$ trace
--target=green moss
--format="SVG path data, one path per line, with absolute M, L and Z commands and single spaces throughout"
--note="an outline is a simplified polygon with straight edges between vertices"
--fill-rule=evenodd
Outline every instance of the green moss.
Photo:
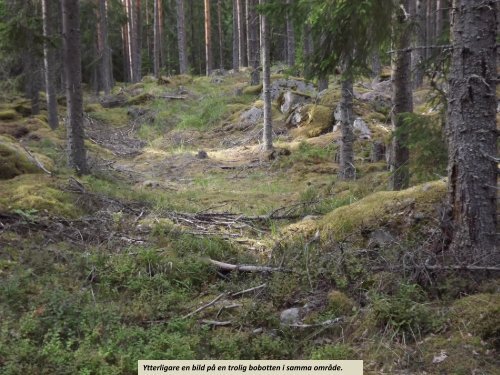
M 260 84 L 258 85 L 245 87 L 242 92 L 244 94 L 257 95 L 261 93 L 262 91 L 262 84 Z
M 75 200 L 70 194 L 58 189 L 54 182 L 49 176 L 41 175 L 34 175 L 22 175 L 8 181 L 0 181 L 0 211 L 5 211 L 20 210 L 27 211 L 31 210 L 46 211 L 55 215 L 60 215 L 68 217 L 75 217 L 81 214 L 80 210 L 74 206 Z
M 0 111 L 0 120 L 13 120 L 18 118 L 18 115 L 15 110 L 9 109 L 7 110 Z
M 31 105 L 28 103 L 24 101 L 17 103 L 15 103 L 14 107 L 15 111 L 22 115 L 24 117 L 30 116 L 32 113 Z
M 359 201 L 348 206 L 340 207 L 324 217 L 320 225 L 324 232 L 334 236 L 336 240 L 340 240 L 355 230 L 368 227 L 374 228 L 380 226 L 385 222 L 390 221 L 394 214 L 400 211 L 407 206 L 415 204 L 423 212 L 434 212 L 436 204 L 438 204 L 444 196 L 446 191 L 446 184 L 442 181 L 437 181 L 416 186 L 402 191 L 383 191 L 372 194 Z
M 113 126 L 122 126 L 128 124 L 128 119 L 127 108 L 120 108 L 115 108 L 104 109 L 100 111 L 92 112 L 90 114 L 91 117 L 106 124 Z
M 138 95 L 134 96 L 129 99 L 128 100 L 126 104 L 130 106 L 131 105 L 137 105 L 146 103 L 153 100 L 155 98 L 150 94 L 145 92 Z
M 469 296 L 461 299 L 455 302 L 451 310 L 452 321 L 456 324 L 456 328 L 473 334 L 479 336 L 484 339 L 491 339 L 497 347 L 500 343 L 500 294 L 493 294 L 485 293 Z
M 38 171 L 37 167 L 29 160 L 24 151 L 9 138 L 4 136 L 0 136 L 0 180 L 10 179 L 25 173 L 33 173 Z
M 96 112 L 103 111 L 104 109 L 100 103 L 88 103 L 90 104 L 86 104 L 84 108 L 85 112 L 89 112 L 88 113 L 92 112 Z
M 348 296 L 341 292 L 336 290 L 333 290 L 328 293 L 327 298 L 328 304 L 327 308 L 329 313 L 336 317 L 348 315 L 352 314 L 353 310 L 355 307 L 355 303 Z
M 301 110 L 304 115 L 305 121 L 297 128 L 292 130 L 292 134 L 294 137 L 309 138 L 316 137 L 322 134 L 324 134 L 332 130 L 332 125 L 331 121 L 332 109 L 322 105 L 308 104 Z

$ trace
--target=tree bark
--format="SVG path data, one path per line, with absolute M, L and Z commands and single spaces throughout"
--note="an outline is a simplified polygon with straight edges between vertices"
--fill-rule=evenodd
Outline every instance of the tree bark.
M 45 85 L 48 114 L 48 122 L 51 129 L 56 129 L 58 126 L 58 118 L 57 99 L 55 87 L 55 50 L 53 46 L 53 38 L 54 36 L 52 27 L 53 21 L 51 15 L 54 11 L 49 4 L 51 4 L 50 0 L 43 0 L 42 3 L 43 28 L 44 42 L 44 51 Z
M 413 77 L 413 86 L 415 89 L 420 87 L 423 83 L 424 71 L 425 57 L 425 49 L 420 47 L 425 46 L 426 42 L 426 21 L 425 17 L 426 7 L 425 0 L 416 0 L 415 9 L 415 21 L 416 25 L 415 38 L 415 46 L 420 48 L 413 49 L 412 54 L 412 71 L 414 72 Z
M 287 51 L 287 66 L 295 66 L 295 40 L 294 23 L 291 15 L 287 13 L 286 18 L 286 29 L 287 37 L 286 35 Z M 293 4 L 293 0 L 287 0 L 286 3 L 289 6 Z
M 272 120 L 271 99 L 270 84 L 271 86 L 270 73 L 270 62 L 269 25 L 267 16 L 261 14 L 261 33 L 260 37 L 261 53 L 263 72 L 263 88 L 264 110 L 263 140 L 264 150 L 269 151 L 273 149 L 272 132 Z M 260 5 L 266 4 L 266 0 L 259 0 Z
M 154 0 L 154 13 L 153 18 L 154 16 L 153 26 L 154 30 L 153 35 L 154 44 L 153 42 L 154 70 L 154 74 L 156 78 L 160 78 L 160 59 L 161 51 L 160 53 L 161 48 L 160 27 L 160 8 L 162 4 L 160 0 Z
M 208 76 L 212 73 L 213 61 L 212 54 L 211 31 L 211 25 L 210 4 L 210 0 L 204 0 L 205 18 L 205 49 L 206 75 Z
M 239 66 L 240 68 L 248 66 L 248 62 L 246 40 L 246 34 L 245 19 L 246 21 L 245 12 L 245 7 L 243 1 L 245 0 L 237 0 L 237 5 L 238 27 L 239 53 Z
M 404 7 L 405 11 L 398 9 L 395 21 L 398 25 L 399 32 L 394 32 L 394 49 L 398 51 L 393 54 L 392 69 L 392 99 L 393 109 L 391 115 L 391 121 L 394 133 L 403 126 L 403 113 L 413 112 L 413 107 L 411 77 L 411 51 L 400 51 L 410 47 L 410 31 L 407 24 L 409 21 L 407 14 L 411 0 L 402 0 L 401 3 Z M 401 134 L 393 135 L 392 148 L 391 172 L 390 187 L 393 190 L 401 190 L 409 187 L 409 151 L 406 145 L 406 138 Z
M 447 134 L 448 138 L 448 199 L 449 211 L 447 217 L 451 225 L 451 232 L 448 236 L 450 261 L 456 264 L 473 264 L 477 266 L 497 265 L 500 261 L 500 253 L 496 250 L 497 236 L 497 165 L 496 94 L 496 67 L 497 46 L 496 41 L 497 3 L 493 0 L 454 0 L 452 22 L 453 53 L 449 85 Z
M 187 50 L 185 28 L 185 21 L 184 4 L 184 0 L 176 0 L 177 6 L 177 31 L 179 58 L 179 66 L 180 74 L 186 74 L 188 70 L 187 55 Z
M 141 0 L 134 0 L 134 4 L 135 6 L 133 14 L 134 32 L 134 49 L 133 53 L 134 63 L 134 82 L 139 82 L 142 78 L 142 58 L 141 54 L 142 48 L 142 36 L 141 28 L 142 30 L 141 21 Z
M 105 94 L 109 95 L 113 85 L 112 63 L 111 58 L 111 52 L 108 38 L 107 7 L 106 0 L 98 0 L 98 31 L 98 40 L 100 63 L 100 70 L 101 86 Z
M 310 63 L 311 57 L 313 53 L 313 46 L 312 33 L 311 26 L 309 22 L 305 22 L 303 25 L 303 51 L 304 73 L 304 77 L 309 78 L 311 74 L 310 67 Z
M 233 0 L 233 9 L 232 7 L 233 13 L 233 68 L 234 72 L 240 71 L 239 70 L 239 63 L 240 59 L 239 54 L 239 44 L 240 46 L 238 27 L 238 8 L 237 4 L 238 0 Z
M 223 48 L 223 43 L 222 24 L 222 7 L 221 0 L 218 0 L 217 3 L 218 26 L 219 47 L 219 68 L 222 72 L 224 69 Z
M 259 84 L 260 79 L 259 64 L 259 17 L 256 11 L 255 7 L 257 4 L 257 0 L 247 0 L 246 4 L 247 8 L 248 21 L 247 22 L 248 29 L 247 36 L 248 40 L 247 42 L 248 52 L 249 66 L 252 67 L 250 84 L 255 85 Z
M 64 64 L 66 87 L 66 93 L 68 113 L 68 125 L 67 129 L 68 145 L 68 165 L 75 170 L 77 174 L 83 174 L 88 173 L 88 169 L 86 159 L 86 152 L 84 144 L 83 113 L 83 102 L 81 84 L 82 77 L 81 72 L 80 30 L 80 21 L 79 0 L 62 0 L 63 12 L 63 36 Z
M 340 154 L 340 163 L 339 178 L 343 180 L 350 180 L 355 178 L 356 171 L 354 165 L 354 153 L 353 149 L 354 143 L 353 120 L 353 83 L 351 78 L 343 78 L 341 85 L 341 99 L 339 104 L 340 114 L 341 143 Z

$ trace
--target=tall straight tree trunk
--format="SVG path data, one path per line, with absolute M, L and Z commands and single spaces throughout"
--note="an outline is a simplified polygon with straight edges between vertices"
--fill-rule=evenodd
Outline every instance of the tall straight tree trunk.
M 312 37 L 311 26 L 309 22 L 305 22 L 303 25 L 303 31 L 302 35 L 303 39 L 303 51 L 304 73 L 304 77 L 309 78 L 311 73 L 310 68 L 310 61 L 313 51 L 313 42 Z
M 500 254 L 496 248 L 497 240 L 497 163 L 496 96 L 495 98 L 497 69 L 496 60 L 497 55 L 496 32 L 497 2 L 493 0 L 454 0 L 452 15 L 452 28 L 453 50 L 449 84 L 448 107 L 448 195 L 449 213 L 447 217 L 451 222 L 451 233 L 448 237 L 450 260 L 461 265 L 498 266 L 500 259 Z
M 419 88 L 423 84 L 425 56 L 425 49 L 421 47 L 426 45 L 426 17 L 425 19 L 426 5 L 425 0 L 416 0 L 415 9 L 415 18 L 416 22 L 415 41 L 416 48 L 412 50 L 412 61 L 413 81 L 413 88 Z
M 75 170 L 77 174 L 84 174 L 88 172 L 84 142 L 83 115 L 83 99 L 81 85 L 82 76 L 81 72 L 80 29 L 80 21 L 79 0 L 62 0 L 63 12 L 63 31 L 64 67 L 66 79 L 66 94 L 68 113 L 68 124 L 67 128 L 68 146 L 68 156 L 69 166 Z
M 98 53 L 100 58 L 100 72 L 101 86 L 105 94 L 109 95 L 111 91 L 113 83 L 111 52 L 109 45 L 108 35 L 107 12 L 107 7 L 106 0 L 99 0 L 98 17 L 98 45 L 99 49 Z
M 204 0 L 205 18 L 205 57 L 206 75 L 209 76 L 212 72 L 213 62 L 212 53 L 211 30 L 211 23 L 210 4 L 210 0 Z
M 286 37 L 287 61 L 287 65 L 291 66 L 295 66 L 295 40 L 294 23 L 291 15 L 287 13 L 286 18 L 286 32 L 287 36 Z M 293 5 L 293 0 L 287 0 L 287 5 Z
M 160 78 L 160 57 L 161 53 L 160 52 L 161 48 L 160 27 L 160 8 L 162 5 L 160 0 L 154 0 L 154 22 L 153 20 L 154 30 L 153 36 L 154 42 L 153 52 L 154 60 L 153 58 L 154 64 L 154 73 L 155 77 Z
M 272 132 L 272 120 L 271 97 L 271 93 L 270 88 L 271 84 L 270 73 L 270 54 L 269 31 L 269 25 L 267 16 L 261 14 L 261 32 L 260 39 L 263 74 L 263 88 L 264 110 L 263 140 L 264 149 L 268 151 L 273 149 Z M 266 0 L 259 0 L 260 5 L 266 4 Z
M 339 179 L 346 180 L 354 179 L 356 171 L 354 165 L 354 153 L 353 148 L 355 139 L 353 129 L 353 83 L 352 78 L 348 77 L 342 79 L 341 88 L 341 99 L 339 104 L 341 137 L 340 161 Z
M 176 0 L 177 10 L 177 34 L 178 42 L 179 62 L 179 66 L 180 74 L 186 74 L 188 70 L 187 55 L 186 35 L 185 28 L 184 0 Z
M 238 27 L 238 0 L 233 0 L 233 5 L 232 10 L 233 16 L 232 21 L 233 19 L 233 44 L 232 42 L 233 50 L 233 68 L 234 72 L 239 71 L 240 60 L 239 53 L 240 45 Z
M 245 19 L 246 21 L 245 12 L 245 7 L 243 1 L 245 0 L 237 0 L 237 11 L 238 29 L 239 51 L 239 64 L 240 68 L 248 66 L 247 50 L 246 43 L 246 34 Z
M 134 81 L 139 82 L 142 78 L 142 59 L 141 55 L 142 47 L 142 35 L 141 4 L 141 0 L 134 0 L 134 4 L 135 6 L 133 14 L 134 32 L 134 49 L 133 53 L 134 65 Z
M 122 32 L 123 54 L 123 63 L 124 75 L 124 79 L 127 83 L 131 81 L 131 70 L 129 42 L 129 37 L 128 22 L 122 26 Z
M 251 80 L 250 84 L 255 85 L 259 84 L 260 79 L 259 64 L 259 18 L 255 7 L 257 4 L 257 0 L 246 0 L 247 14 L 247 47 L 248 53 L 249 65 L 252 69 L 251 74 Z
M 135 31 L 134 28 L 132 0 L 124 0 L 125 4 L 125 8 L 127 19 L 127 25 L 126 29 L 127 31 L 127 38 L 128 46 L 127 44 L 128 60 L 129 72 L 130 82 L 137 82 L 135 76 L 135 65 L 136 61 L 134 55 L 134 51 L 136 50 L 135 43 L 136 41 L 134 35 Z
M 411 78 L 411 52 L 406 50 L 401 52 L 410 46 L 410 31 L 408 25 L 407 11 L 410 9 L 410 0 L 402 0 L 401 5 L 405 7 L 405 11 L 398 9 L 395 22 L 398 22 L 398 32 L 394 34 L 394 50 L 398 51 L 393 54 L 392 69 L 392 101 L 393 107 L 391 118 L 393 132 L 395 132 L 403 126 L 403 114 L 413 111 L 412 89 Z M 401 134 L 393 136 L 392 147 L 391 174 L 390 188 L 394 190 L 401 190 L 409 187 L 409 151 L 406 145 L 406 138 Z
M 44 57 L 45 79 L 46 98 L 47 104 L 49 125 L 52 129 L 56 129 L 58 126 L 58 120 L 57 99 L 55 87 L 55 50 L 52 44 L 53 43 L 52 39 L 54 36 L 52 27 L 53 21 L 52 15 L 54 10 L 51 6 L 51 0 L 43 0 L 42 3 L 43 28 L 44 42 Z
M 223 40 L 224 40 L 222 32 L 222 6 L 221 1 L 223 0 L 218 0 L 217 3 L 217 9 L 218 27 L 219 47 L 219 68 L 222 72 L 224 69 L 223 48 Z

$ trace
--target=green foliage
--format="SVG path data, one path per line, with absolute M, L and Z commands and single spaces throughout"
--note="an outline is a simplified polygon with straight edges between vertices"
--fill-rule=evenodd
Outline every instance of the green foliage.
M 192 128 L 200 130 L 205 129 L 215 124 L 222 119 L 226 112 L 226 107 L 224 99 L 222 97 L 214 96 L 208 96 L 199 102 L 198 106 L 194 108 L 188 113 L 183 113 L 180 117 L 180 121 L 177 126 L 179 129 L 187 129 Z
M 410 151 L 410 172 L 415 178 L 417 182 L 432 180 L 438 177 L 446 175 L 447 157 L 447 147 L 444 134 L 444 124 L 441 115 L 436 115 L 430 116 L 413 113 L 406 113 L 401 115 L 403 118 L 402 126 L 396 130 L 395 135 Z
M 391 330 L 394 336 L 404 336 L 408 339 L 409 338 L 417 339 L 423 335 L 433 330 L 439 322 L 435 320 L 437 318 L 431 312 L 430 308 L 425 304 L 426 298 L 425 294 L 422 288 L 415 284 L 401 284 L 395 295 L 373 295 L 373 311 L 374 317 L 379 326 Z

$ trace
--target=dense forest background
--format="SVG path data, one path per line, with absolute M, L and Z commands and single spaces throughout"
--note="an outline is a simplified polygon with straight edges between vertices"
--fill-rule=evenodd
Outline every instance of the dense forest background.
M 499 3 L 491 0 L 0 0 L 0 372 L 7 374 L 135 374 L 138 359 L 363 359 L 367 373 L 428 373 L 491 374 L 499 372 L 500 319 L 498 229 L 498 53 Z

